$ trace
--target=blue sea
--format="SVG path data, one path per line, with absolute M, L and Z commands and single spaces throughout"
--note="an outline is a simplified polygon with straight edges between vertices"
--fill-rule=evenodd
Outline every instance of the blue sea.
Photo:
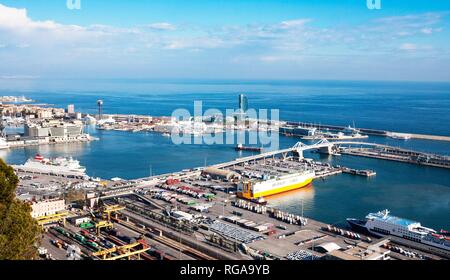
M 97 112 L 96 101 L 101 98 L 104 102 L 104 112 L 118 114 L 146 114 L 156 116 L 171 115 L 174 110 L 182 108 L 193 111 L 193 101 L 202 101 L 204 110 L 215 108 L 223 111 L 236 108 L 239 93 L 247 94 L 250 108 L 261 109 L 278 109 L 282 120 L 307 122 L 336 125 L 355 125 L 359 127 L 405 132 L 450 136 L 450 83 L 324 81 L 259 81 L 143 80 L 61 80 L 33 79 L 21 80 L 0 80 L 0 95 L 24 95 L 37 101 L 59 107 L 74 104 L 77 111 L 93 114 Z M 308 156 L 324 161 L 356 168 L 374 169 L 377 173 L 375 178 L 361 178 L 349 175 L 340 175 L 317 181 L 311 187 L 271 198 L 269 203 L 298 214 L 304 204 L 304 215 L 329 223 L 341 223 L 348 217 L 363 217 L 369 212 L 381 210 L 387 208 L 395 215 L 417 220 L 428 226 L 436 228 L 450 228 L 450 170 L 416 165 L 346 156 L 336 157 L 320 157 L 316 153 Z M 86 167 L 90 176 L 108 177 L 136 178 L 226 161 L 251 154 L 247 152 L 236 152 L 233 145 L 174 145 L 170 139 L 155 133 L 137 133 L 113 131 L 99 131 L 92 127 L 86 127 L 87 131 L 101 140 L 84 144 L 68 144 L 23 148 L 0 152 L 1 157 L 9 163 L 22 163 L 39 152 L 46 156 L 74 156 Z M 450 155 L 450 142 L 419 140 L 402 141 L 378 137 L 369 137 L 369 141 L 446 155 Z M 280 136 L 280 148 L 292 146 L 299 139 Z

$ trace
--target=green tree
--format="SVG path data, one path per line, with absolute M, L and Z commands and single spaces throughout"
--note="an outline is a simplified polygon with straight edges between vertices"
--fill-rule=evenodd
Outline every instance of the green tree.
M 39 241 L 40 229 L 36 221 L 31 216 L 31 209 L 30 205 L 15 198 L 15 192 L 19 181 L 12 168 L 5 163 L 1 158 L 0 160 L 0 260 L 5 259 L 9 260 L 28 259 L 34 259 L 36 256 L 36 245 Z

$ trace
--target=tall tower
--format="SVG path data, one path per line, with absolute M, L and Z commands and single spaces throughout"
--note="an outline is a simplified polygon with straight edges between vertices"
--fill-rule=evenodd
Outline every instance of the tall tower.
M 102 117 L 103 104 L 103 100 L 99 100 L 101 99 L 97 100 L 98 110 L 98 120 L 101 120 L 103 116 Z
M 245 113 L 248 109 L 248 102 L 247 98 L 244 94 L 240 94 L 239 97 L 239 110 L 241 113 Z
M 235 113 L 235 117 L 237 121 L 241 121 L 245 120 L 247 109 L 248 111 L 248 104 L 247 97 L 243 94 L 239 94 L 238 99 L 239 107 L 236 114 Z

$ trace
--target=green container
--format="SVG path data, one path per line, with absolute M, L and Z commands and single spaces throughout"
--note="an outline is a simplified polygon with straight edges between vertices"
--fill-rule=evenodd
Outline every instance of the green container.
M 82 223 L 78 226 L 80 226 L 80 228 L 86 229 L 93 228 L 94 226 L 93 224 L 89 223 Z
M 79 234 L 75 234 L 74 238 L 79 241 L 82 242 L 86 241 L 85 240 L 84 236 L 83 236 Z
M 66 232 L 63 228 L 59 227 L 55 227 L 55 230 L 62 234 L 66 234 Z
M 92 248 L 97 249 L 98 249 L 98 244 L 93 242 L 88 241 L 88 242 L 85 243 Z

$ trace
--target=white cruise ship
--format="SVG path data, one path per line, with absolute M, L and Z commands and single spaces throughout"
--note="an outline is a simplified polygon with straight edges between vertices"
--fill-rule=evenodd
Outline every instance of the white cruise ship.
M 450 237 L 443 234 L 439 234 L 433 229 L 424 227 L 418 222 L 390 215 L 389 210 L 384 210 L 376 213 L 369 213 L 366 217 L 366 221 L 360 221 L 356 224 L 355 219 L 348 219 L 347 221 L 353 226 L 358 224 L 359 227 L 363 227 L 372 234 L 381 237 L 389 235 L 406 239 L 415 242 L 439 248 L 450 252 Z
M 86 168 L 80 165 L 78 161 L 71 158 L 62 158 L 62 157 L 51 159 L 45 158 L 38 154 L 32 159 L 30 159 L 24 164 L 17 167 L 21 169 L 38 172 L 47 173 L 52 173 L 69 175 L 84 176 L 85 174 Z

